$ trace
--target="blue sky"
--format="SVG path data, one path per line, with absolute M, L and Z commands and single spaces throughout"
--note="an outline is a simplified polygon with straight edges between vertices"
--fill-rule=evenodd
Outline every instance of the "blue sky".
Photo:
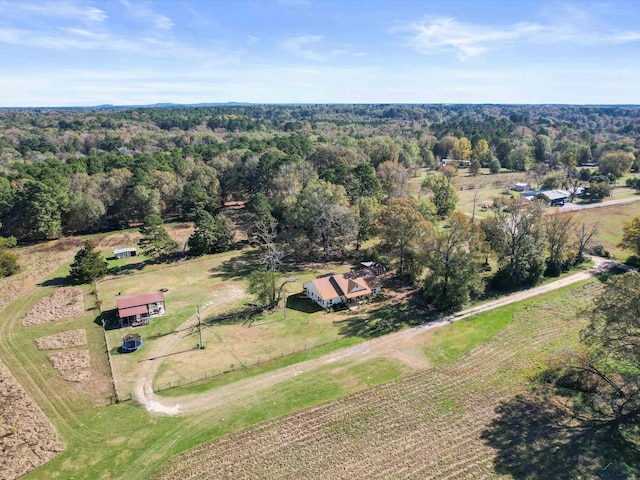
M 0 0 L 0 106 L 47 106 L 215 102 L 306 103 L 640 103 L 640 1 L 589 2 L 531 1 L 275 0 L 189 0 L 185 1 L 95 0 Z

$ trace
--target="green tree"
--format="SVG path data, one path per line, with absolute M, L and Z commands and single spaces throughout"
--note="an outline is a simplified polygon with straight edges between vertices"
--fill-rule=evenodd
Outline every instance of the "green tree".
M 17 205 L 17 211 L 23 232 L 23 237 L 29 240 L 44 240 L 57 238 L 62 234 L 61 209 L 56 195 L 56 191 L 46 183 L 37 181 L 29 181 L 24 185 L 24 189 L 19 193 Z
M 521 145 L 517 147 L 510 151 L 508 158 L 511 170 L 526 171 L 530 169 L 533 164 L 533 160 L 530 147 L 526 145 Z
M 218 253 L 230 250 L 233 244 L 233 224 L 229 219 L 222 215 L 213 216 L 205 210 L 197 211 L 194 223 L 195 227 L 194 233 L 188 238 L 189 253 L 198 256 L 208 254 Z
M 623 236 L 621 241 L 619 247 L 633 252 L 636 255 L 640 255 L 640 215 L 631 220 L 625 222 L 623 228 Z
M 629 171 L 635 160 L 635 156 L 630 152 L 629 152 L 619 150 L 617 151 L 607 153 L 600 161 L 598 165 L 599 171 L 601 175 L 607 175 L 612 174 L 618 178 L 629 172 Z
M 500 172 L 501 168 L 501 166 L 500 162 L 496 157 L 492 157 L 489 163 L 489 169 L 492 174 L 496 174 Z
M 469 172 L 472 176 L 476 176 L 480 173 L 481 165 L 479 161 L 475 159 L 471 161 L 469 168 Z
M 279 276 L 276 272 L 270 271 L 257 270 L 250 273 L 247 280 L 246 292 L 255 297 L 259 304 L 267 306 L 272 306 L 276 304 L 276 298 L 277 290 L 276 286 Z
M 551 143 L 550 138 L 546 135 L 537 135 L 533 142 L 533 152 L 534 158 L 536 162 L 541 163 L 545 162 L 551 154 Z
M 418 209 L 418 206 L 414 199 L 398 198 L 392 198 L 388 202 L 381 210 L 379 215 L 380 235 L 384 242 L 396 251 L 399 261 L 399 274 L 403 276 L 406 272 L 405 266 L 410 243 L 420 238 L 430 226 L 430 222 L 425 221 Z
M 358 234 L 356 240 L 356 250 L 359 250 L 362 243 L 374 237 L 377 231 L 376 220 L 380 209 L 380 205 L 377 199 L 373 197 L 360 197 L 357 201 L 355 206 L 358 217 Z
M 551 276 L 556 276 L 560 275 L 562 271 L 566 271 L 575 263 L 578 253 L 577 237 L 576 236 L 579 226 L 578 222 L 574 214 L 569 212 L 548 215 L 544 217 L 544 224 L 548 248 L 547 269 L 544 275 Z
M 76 282 L 81 284 L 86 283 L 90 283 L 105 276 L 108 272 L 107 263 L 99 251 L 95 250 L 95 245 L 91 240 L 86 240 L 83 247 L 75 254 L 74 260 L 70 267 L 70 274 Z
M 476 237 L 479 233 L 464 214 L 456 212 L 451 215 L 445 228 L 439 231 L 432 228 L 430 238 L 426 241 L 425 265 L 429 270 L 424 282 L 426 299 L 440 311 L 453 311 L 463 306 L 469 300 L 470 295 L 480 293 L 482 288 L 482 283 L 480 273 L 480 266 L 482 259 L 476 247 L 478 241 Z
M 143 226 L 139 229 L 142 236 L 138 243 L 142 250 L 142 253 L 157 261 L 161 262 L 167 260 L 170 254 L 177 250 L 178 244 L 171 237 L 163 226 L 162 218 L 159 215 L 153 214 L 146 217 Z
M 536 201 L 525 206 L 520 202 L 513 203 L 504 208 L 497 211 L 494 216 L 482 220 L 481 226 L 491 247 L 497 254 L 500 267 L 494 279 L 495 284 L 502 288 L 508 289 L 525 285 L 533 285 L 538 282 L 544 271 L 545 260 L 546 240 L 542 219 L 544 214 L 544 203 Z
M 445 216 L 455 209 L 455 206 L 458 199 L 454 185 L 443 175 L 435 174 L 425 179 L 422 185 L 423 189 L 430 190 L 433 194 L 431 199 L 437 209 L 437 214 L 441 216 Z
M 640 424 L 640 372 L 638 368 L 640 364 L 640 274 L 636 272 L 629 272 L 610 278 L 602 293 L 595 298 L 590 324 L 581 334 L 581 340 L 591 349 L 585 354 L 574 356 L 564 370 L 557 383 L 578 391 L 582 399 L 581 404 L 589 408 L 597 421 L 597 426 L 608 430 L 610 435 L 624 435 L 634 434 Z
M 600 177 L 592 177 L 592 181 L 590 182 L 588 191 L 590 199 L 599 201 L 607 197 L 611 194 L 611 188 L 608 179 Z

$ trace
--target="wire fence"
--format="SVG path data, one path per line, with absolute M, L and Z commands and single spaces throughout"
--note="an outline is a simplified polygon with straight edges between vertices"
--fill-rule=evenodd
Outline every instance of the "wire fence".
M 251 361 L 241 361 L 237 364 L 231 364 L 228 368 L 210 369 L 206 370 L 198 374 L 187 377 L 177 378 L 165 382 L 153 384 L 153 392 L 159 392 L 179 387 L 182 387 L 220 377 L 235 372 L 258 366 L 267 364 L 271 362 L 316 349 L 331 344 L 335 343 L 339 340 L 333 340 L 325 342 L 309 344 L 305 344 L 301 347 L 290 350 L 282 350 L 278 352 L 259 356 Z

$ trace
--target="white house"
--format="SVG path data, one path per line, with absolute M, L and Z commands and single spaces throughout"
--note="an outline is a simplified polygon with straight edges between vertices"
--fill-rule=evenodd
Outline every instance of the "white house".
M 380 293 L 381 287 L 375 285 L 372 289 L 363 278 L 354 275 L 355 271 L 348 274 L 333 274 L 319 278 L 303 284 L 305 295 L 322 307 L 327 309 L 336 304 L 344 304 L 350 307 L 358 305 L 362 299 L 366 298 L 372 295 Z

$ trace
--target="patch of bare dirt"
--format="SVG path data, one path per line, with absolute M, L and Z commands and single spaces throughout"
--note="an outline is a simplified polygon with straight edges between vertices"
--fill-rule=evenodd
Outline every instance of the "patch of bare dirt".
M 87 339 L 86 330 L 82 329 L 79 329 L 43 337 L 36 339 L 37 346 L 39 350 L 49 350 L 64 349 L 74 347 L 87 345 Z
M 84 312 L 83 291 L 79 288 L 62 287 L 57 289 L 50 295 L 38 302 L 25 317 L 22 322 L 22 326 L 32 326 L 42 324 L 61 319 L 74 317 L 80 315 Z
M 47 355 L 54 368 L 60 373 L 64 380 L 75 382 L 80 382 L 88 380 L 90 376 L 90 360 L 89 351 L 85 350 L 75 350 L 71 351 L 55 353 Z
M 64 446 L 58 437 L 57 433 L 45 416 L 36 406 L 8 370 L 0 362 L 0 480 L 12 480 L 27 473 L 52 459 L 64 450 Z

